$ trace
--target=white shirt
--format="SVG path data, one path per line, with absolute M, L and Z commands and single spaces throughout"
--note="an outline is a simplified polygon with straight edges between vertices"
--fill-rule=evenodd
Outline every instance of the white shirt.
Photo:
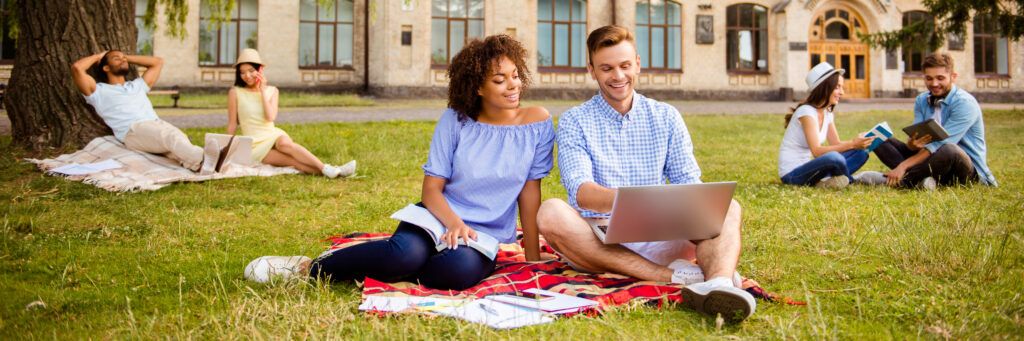
M 780 178 L 784 176 L 796 168 L 814 159 L 805 135 L 802 123 L 799 118 L 806 116 L 811 117 L 811 124 L 818 124 L 818 113 L 817 109 L 810 105 L 805 104 L 797 108 L 792 117 L 786 129 L 779 151 L 779 164 L 778 169 Z M 825 110 L 824 121 L 817 130 L 819 145 L 827 139 L 828 126 L 833 122 L 833 112 Z
M 147 95 L 150 89 L 143 79 L 140 77 L 132 81 L 119 85 L 113 85 L 105 83 L 98 83 L 94 92 L 85 98 L 87 102 L 94 107 L 97 113 L 112 130 L 118 140 L 123 141 L 132 124 L 140 121 L 157 120 L 158 117 Z

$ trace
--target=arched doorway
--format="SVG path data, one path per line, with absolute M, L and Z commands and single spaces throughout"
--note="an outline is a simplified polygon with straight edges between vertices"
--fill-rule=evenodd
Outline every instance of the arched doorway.
M 866 33 L 866 23 L 857 12 L 841 7 L 826 10 L 816 17 L 810 29 L 808 49 L 810 54 L 811 67 L 823 61 L 828 62 L 834 66 L 846 70 L 844 86 L 846 97 L 853 98 L 870 98 L 870 48 L 859 40 L 857 33 Z

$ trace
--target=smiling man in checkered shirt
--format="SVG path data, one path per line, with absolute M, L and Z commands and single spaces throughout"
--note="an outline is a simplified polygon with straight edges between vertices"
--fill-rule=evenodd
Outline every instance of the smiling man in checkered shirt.
M 611 272 L 648 280 L 686 284 L 683 291 L 685 303 L 698 311 L 712 315 L 720 314 L 730 321 L 742 321 L 754 312 L 756 303 L 750 294 L 739 288 L 739 275 L 735 272 L 741 249 L 741 210 L 738 202 L 732 201 L 720 235 L 713 239 L 694 241 L 682 240 L 605 245 L 595 236 L 586 219 L 609 216 L 618 186 L 699 183 L 701 173 L 692 152 L 693 147 L 683 119 L 673 106 L 644 97 L 634 91 L 634 83 L 640 71 L 640 60 L 632 33 L 620 26 L 605 26 L 591 33 L 587 41 L 590 60 L 588 70 L 599 85 L 600 94 L 561 115 L 557 133 L 558 159 L 563 184 L 568 191 L 568 202 L 552 198 L 543 203 L 538 214 L 539 228 L 547 242 L 579 270 L 598 273 Z M 695 258 L 700 265 L 689 262 Z

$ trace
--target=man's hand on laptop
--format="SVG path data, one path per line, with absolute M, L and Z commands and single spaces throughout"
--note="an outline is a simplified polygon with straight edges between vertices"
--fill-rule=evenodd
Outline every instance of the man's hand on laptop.
M 441 238 L 453 250 L 458 248 L 458 239 L 461 238 L 465 240 L 471 239 L 477 240 L 477 232 L 460 220 L 456 226 L 449 227 L 446 232 Z

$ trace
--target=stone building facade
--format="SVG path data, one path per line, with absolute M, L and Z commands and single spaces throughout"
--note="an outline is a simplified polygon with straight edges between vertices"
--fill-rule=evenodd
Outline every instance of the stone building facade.
M 160 22 L 155 33 L 140 30 L 140 50 L 163 57 L 167 63 L 159 85 L 217 89 L 229 86 L 235 75 L 230 65 L 238 49 L 254 45 L 267 63 L 267 79 L 281 87 L 326 91 L 362 90 L 386 97 L 442 96 L 447 83 L 445 64 L 469 38 L 502 33 L 518 38 L 531 53 L 527 64 L 534 74 L 533 96 L 583 99 L 593 94 L 597 86 L 586 71 L 585 35 L 598 27 L 615 23 L 637 32 L 644 68 L 638 81 L 638 90 L 663 98 L 712 99 L 783 99 L 807 93 L 804 78 L 812 63 L 824 60 L 847 70 L 847 97 L 909 97 L 924 89 L 919 60 L 926 52 L 873 49 L 860 42 L 856 34 L 897 29 L 916 20 L 930 20 L 920 0 L 394 0 L 338 0 L 329 8 L 320 7 L 317 0 L 240 0 L 230 23 L 217 29 L 207 24 L 210 14 L 203 10 L 206 0 L 186 0 L 191 10 L 185 24 L 189 34 L 181 40 L 167 36 Z M 955 57 L 960 86 L 982 97 L 1019 101 L 1024 97 L 1024 42 L 1007 41 L 980 18 L 960 37 L 951 37 L 940 49 Z

